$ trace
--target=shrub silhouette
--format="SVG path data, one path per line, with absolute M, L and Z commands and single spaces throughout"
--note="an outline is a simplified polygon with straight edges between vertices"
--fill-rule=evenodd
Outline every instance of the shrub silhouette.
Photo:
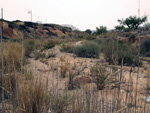
M 148 38 L 146 39 L 142 42 L 140 46 L 141 46 L 141 53 L 144 57 L 145 56 L 149 57 L 150 55 L 150 39 Z
M 100 49 L 98 44 L 94 42 L 86 41 L 88 42 L 86 42 L 82 45 L 81 46 L 77 46 L 75 49 L 75 54 L 79 57 L 94 58 L 98 58 L 99 57 Z

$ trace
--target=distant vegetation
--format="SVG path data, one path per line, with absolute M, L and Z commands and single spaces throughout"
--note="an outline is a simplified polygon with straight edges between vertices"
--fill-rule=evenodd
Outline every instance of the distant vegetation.
M 101 27 L 96 27 L 96 34 L 99 35 L 107 32 L 107 27 L 105 26 L 99 26 Z
M 86 33 L 91 34 L 93 32 L 89 29 L 85 30 Z
M 114 27 L 118 30 L 125 30 L 123 29 L 127 26 L 129 30 L 134 29 L 138 29 L 139 26 L 147 21 L 147 16 L 139 17 L 133 16 L 131 16 L 125 19 L 119 19 L 118 21 L 120 24 L 121 25 Z
M 4 88 L 0 82 L 0 104 L 5 102 L 5 107 L 8 112 L 33 113 L 46 113 L 50 112 L 57 113 L 98 113 L 96 112 L 105 113 L 114 112 L 118 113 L 131 112 L 131 113 L 145 111 L 149 112 L 149 105 L 143 98 L 150 90 L 150 72 L 149 68 L 150 58 L 150 33 L 142 33 L 146 30 L 150 28 L 150 24 L 144 24 L 148 20 L 146 16 L 139 18 L 135 16 L 131 16 L 129 17 L 118 21 L 120 25 L 116 26 L 114 31 L 108 31 L 106 26 L 97 27 L 95 34 L 89 29 L 85 30 L 84 32 L 78 31 L 73 31 L 69 28 L 53 24 L 39 24 L 30 22 L 13 21 L 15 22 L 8 22 L 9 29 L 5 29 L 4 34 L 6 35 L 3 39 L 3 54 L 4 60 L 3 65 L 0 65 L 0 73 L 2 73 L 2 66 L 4 66 Z M 4 97 L 5 101 L 2 101 L 2 92 L 4 89 Z M 2 64 L 2 57 L 0 57 L 0 64 Z M 19 38 L 13 34 L 18 33 Z M 2 81 L 2 76 L 0 76 L 0 81 Z M 142 78 L 144 82 L 141 84 Z M 144 87 L 142 88 L 138 89 L 138 87 Z M 141 81 L 138 81 L 139 77 Z M 15 23 L 19 22 L 19 24 Z M 142 25 L 140 29 L 140 25 Z M 0 54 L 1 56 L 1 49 Z

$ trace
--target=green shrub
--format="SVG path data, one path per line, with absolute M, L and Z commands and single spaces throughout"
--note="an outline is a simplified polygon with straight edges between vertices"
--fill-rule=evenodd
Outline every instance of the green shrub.
M 30 57 L 30 54 L 34 51 L 34 47 L 35 43 L 34 40 L 30 39 L 32 40 L 26 40 L 24 45 L 25 49 L 25 55 L 26 57 Z
M 60 52 L 61 51 L 69 53 L 73 53 L 73 47 L 69 45 L 63 43 L 61 46 Z
M 28 27 L 32 27 L 33 29 L 33 27 L 39 25 L 37 23 L 29 22 L 25 22 L 24 25 Z
M 96 27 L 96 34 L 99 35 L 105 33 L 107 33 L 107 27 L 105 26 L 101 26 L 99 27 L 100 28 Z
M 85 30 L 86 33 L 91 34 L 93 32 L 89 29 Z
M 103 40 L 99 38 L 96 38 L 94 41 L 100 45 L 103 43 Z
M 94 40 L 96 37 L 93 35 L 89 35 L 85 38 L 88 40 Z
M 14 22 L 13 22 L 8 22 L 8 27 L 13 29 L 18 27 L 17 26 Z
M 27 31 L 25 32 L 31 33 L 31 32 L 27 26 L 23 25 L 19 25 L 19 28 L 18 29 L 22 31 Z
M 149 57 L 150 55 L 150 39 L 148 38 L 146 39 L 142 42 L 140 46 L 141 48 L 141 52 L 142 56 L 144 56 Z
M 123 64 L 129 66 L 133 64 L 137 66 L 138 64 L 138 59 L 136 58 L 137 52 L 136 48 L 134 48 L 130 45 L 128 45 L 122 41 L 119 40 L 119 41 L 110 39 L 111 40 L 107 40 L 104 44 L 103 43 L 102 50 L 105 56 L 106 60 L 107 61 L 111 64 L 118 64 L 120 65 L 122 61 L 123 58 Z M 118 51 L 117 48 L 117 43 L 118 45 Z
M 136 36 L 133 34 L 131 34 L 128 39 L 129 42 L 134 43 L 135 41 Z
M 119 26 L 115 26 L 115 30 L 120 32 L 125 31 L 125 27 L 122 25 L 117 25 Z
M 100 49 L 98 44 L 94 42 L 92 42 L 88 41 L 83 44 L 83 45 L 75 47 L 75 54 L 79 57 L 94 58 L 98 58 L 99 57 Z
M 67 37 L 65 36 L 61 36 L 62 39 L 65 39 Z
M 52 41 L 50 40 L 44 43 L 42 51 L 45 50 L 50 49 L 54 47 L 55 47 L 56 44 Z

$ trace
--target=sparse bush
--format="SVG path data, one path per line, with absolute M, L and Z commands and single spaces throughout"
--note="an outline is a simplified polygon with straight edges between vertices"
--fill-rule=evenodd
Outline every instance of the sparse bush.
M 115 30 L 121 32 L 125 31 L 125 27 L 122 25 L 117 25 L 119 26 L 115 26 Z
M 56 56 L 57 55 L 53 52 L 49 52 L 47 56 L 47 58 L 51 58 Z
M 52 110 L 51 108 L 52 112 L 57 113 L 63 113 L 68 110 L 65 108 L 68 106 L 71 101 L 73 101 L 73 96 L 68 94 L 66 94 L 68 93 L 64 91 L 60 92 L 59 90 L 54 90 L 56 91 L 50 91 L 49 99 L 51 106 Z
M 61 46 L 60 52 L 61 51 L 69 53 L 73 53 L 73 48 L 74 50 L 73 46 L 68 45 L 63 43 Z
M 16 42 L 21 43 L 22 40 L 17 38 L 12 38 L 11 37 L 10 42 Z
M 89 35 L 85 38 L 88 40 L 94 40 L 96 37 L 93 35 Z
M 13 22 L 8 22 L 8 27 L 13 29 L 18 27 L 17 26 L 14 22 Z
M 129 42 L 134 43 L 135 41 L 136 36 L 133 34 L 131 34 L 128 39 Z
M 100 45 L 104 42 L 103 41 L 101 38 L 96 38 L 94 41 Z
M 67 37 L 65 36 L 61 36 L 62 39 L 65 39 Z
M 39 25 L 37 23 L 29 22 L 25 22 L 24 25 L 28 27 L 32 27 L 33 29 L 33 27 Z
M 46 33 L 47 35 L 52 36 L 59 36 L 57 34 L 50 31 Z
M 95 84 L 96 82 L 97 88 L 98 90 L 102 90 L 105 86 L 105 82 L 109 74 L 106 73 L 105 67 L 101 64 L 100 63 L 96 63 L 90 70 L 91 71 L 91 75 L 94 79 Z
M 56 43 L 54 41 L 50 40 L 46 41 L 45 41 L 43 45 L 42 51 L 45 50 L 50 49 L 54 47 L 55 47 Z
M 35 43 L 34 40 L 30 39 L 31 40 L 26 40 L 24 45 L 25 49 L 25 55 L 26 57 L 30 57 L 30 54 L 34 51 L 34 47 Z
M 150 55 L 150 39 L 148 38 L 146 39 L 142 42 L 140 46 L 141 46 L 141 53 L 144 57 L 145 56 L 149 57 Z
M 34 56 L 35 54 L 34 59 L 37 60 L 40 58 L 45 58 L 46 54 L 45 56 L 45 53 L 40 52 L 36 52 L 35 51 Z
M 17 29 L 27 31 L 29 34 L 31 32 L 27 26 L 23 25 L 19 25 L 19 28 Z
M 135 55 L 137 55 L 137 53 L 136 48 L 131 47 L 131 45 L 127 45 L 122 41 L 118 40 L 120 41 L 117 42 L 117 40 L 108 40 L 103 44 L 102 49 L 102 50 L 105 56 L 106 60 L 107 61 L 111 64 L 116 64 L 118 63 L 120 65 L 122 61 L 123 58 L 123 64 L 128 65 L 128 66 L 134 64 L 134 65 L 138 65 L 138 60 Z M 118 53 L 117 50 L 117 45 L 118 44 Z
M 74 88 L 73 78 L 75 77 L 75 74 L 69 73 L 69 77 L 68 88 L 69 90 L 73 90 Z
M 65 78 L 69 69 L 69 64 L 68 60 L 64 60 L 64 62 L 62 62 L 60 67 L 61 71 L 61 77 L 64 78 Z
M 99 57 L 100 49 L 97 43 L 88 41 L 83 44 L 83 45 L 75 47 L 75 54 L 79 57 L 94 58 L 98 58 Z

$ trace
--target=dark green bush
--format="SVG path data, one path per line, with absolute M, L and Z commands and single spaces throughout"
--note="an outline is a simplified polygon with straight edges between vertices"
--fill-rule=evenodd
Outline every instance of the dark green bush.
M 96 27 L 96 34 L 99 35 L 105 33 L 107 33 L 107 27 L 105 26 L 99 26 L 101 27 Z
M 62 39 L 65 39 L 67 37 L 65 36 L 61 36 Z
M 119 40 L 119 41 L 110 39 L 111 40 L 107 40 L 104 44 L 103 43 L 102 50 L 105 56 L 107 62 L 109 62 L 111 64 L 117 64 L 121 65 L 122 60 L 123 58 L 123 64 L 128 66 L 133 65 L 137 66 L 138 64 L 138 60 L 136 54 L 137 56 L 137 52 L 136 48 L 131 47 L 131 45 L 128 45 L 122 41 Z M 118 51 L 117 48 L 117 43 L 118 45 Z
M 88 40 L 94 40 L 96 37 L 93 35 L 89 35 L 85 38 Z
M 18 27 L 17 26 L 16 24 L 12 22 L 8 22 L 8 27 L 13 29 Z
M 83 44 L 83 45 L 75 47 L 75 54 L 79 57 L 94 58 L 98 58 L 100 53 L 100 48 L 98 44 L 94 42 L 92 42 L 88 41 Z
M 150 39 L 148 38 L 146 39 L 142 42 L 140 46 L 141 48 L 141 55 L 144 56 L 149 57 L 150 55 Z
M 85 30 L 86 33 L 91 34 L 93 32 L 89 29 Z
M 25 47 L 25 55 L 26 57 L 30 57 L 30 54 L 34 51 L 34 47 L 35 43 L 34 40 L 30 39 L 32 40 L 26 40 L 24 45 Z
M 129 42 L 134 43 L 135 41 L 136 36 L 133 34 L 131 34 L 128 39 Z
M 103 43 L 103 40 L 99 38 L 96 38 L 94 41 L 100 45 Z
M 50 31 L 46 33 L 47 35 L 52 36 L 59 36 L 57 34 Z
M 31 32 L 27 26 L 23 25 L 19 25 L 19 28 L 17 29 L 27 31 L 29 34 Z
M 56 44 L 54 44 L 56 43 L 50 40 L 48 42 L 43 45 L 44 46 L 42 50 L 42 51 L 45 50 L 50 49 L 54 47 L 55 47 Z
M 25 22 L 24 25 L 28 27 L 32 27 L 33 29 L 33 27 L 39 25 L 37 23 L 29 22 Z

